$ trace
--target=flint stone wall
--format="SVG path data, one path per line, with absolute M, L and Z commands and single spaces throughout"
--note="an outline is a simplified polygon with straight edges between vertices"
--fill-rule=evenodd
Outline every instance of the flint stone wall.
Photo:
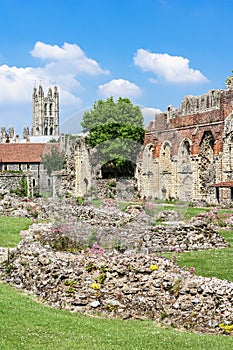
M 80 253 L 74 254 L 66 252 L 56 252 L 46 245 L 41 245 L 33 235 L 27 235 L 17 248 L 11 250 L 7 260 L 0 268 L 3 280 L 33 295 L 55 308 L 94 314 L 101 312 L 102 316 L 124 318 L 153 319 L 164 324 L 197 331 L 211 333 L 223 333 L 222 328 L 218 325 L 223 324 L 229 325 L 233 323 L 233 283 L 215 278 L 206 278 L 193 275 L 181 269 L 171 261 L 165 258 L 152 255 L 128 253 L 121 254 L 116 252 L 101 254 Z
M 29 216 L 36 210 L 41 219 L 50 218 L 53 222 L 49 224 L 34 224 L 26 231 L 21 232 L 23 239 L 15 249 L 0 249 L 0 267 L 1 279 L 37 297 L 51 306 L 89 314 L 98 313 L 109 317 L 151 319 L 176 327 L 215 334 L 225 332 L 221 325 L 231 325 L 233 321 L 233 283 L 215 278 L 205 278 L 181 269 L 170 260 L 153 254 L 144 254 L 148 252 L 178 249 L 185 243 L 187 249 L 227 247 L 226 242 L 218 234 L 215 228 L 198 220 L 186 225 L 177 223 L 171 226 L 156 226 L 150 225 L 151 218 L 141 206 L 130 206 L 125 214 L 119 210 L 116 201 L 104 201 L 102 207 L 96 208 L 89 205 L 80 206 L 71 199 L 65 203 L 58 200 L 49 200 L 37 199 L 37 203 L 33 203 L 29 200 L 22 201 L 15 197 L 5 196 L 0 202 L 2 211 L 6 208 L 8 215 Z M 99 249 L 72 253 L 65 251 L 56 251 L 49 246 L 51 233 L 62 240 L 68 235 L 72 239 L 88 243 L 94 229 L 96 239 L 106 244 L 112 244 L 112 239 L 125 240 L 125 253 L 119 253 L 115 248 L 100 254 Z M 162 215 L 170 219 L 178 219 L 175 213 L 168 211 Z M 56 231 L 64 223 L 70 223 L 63 234 Z
M 10 173 L 6 174 L 0 174 L 0 184 L 1 192 L 4 193 L 8 192 L 10 190 L 15 190 L 19 187 L 19 183 L 22 177 L 22 174 Z

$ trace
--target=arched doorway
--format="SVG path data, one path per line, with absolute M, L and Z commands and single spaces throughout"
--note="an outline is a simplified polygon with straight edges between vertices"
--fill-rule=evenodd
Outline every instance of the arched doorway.
M 191 142 L 190 140 L 186 138 L 180 143 L 178 151 L 177 168 L 177 196 L 179 200 L 188 201 L 192 200 L 193 194 L 193 173 L 191 159 L 190 154 Z
M 214 150 L 213 152 L 214 144 L 214 138 L 211 131 L 205 131 L 202 138 L 200 145 L 199 160 L 199 179 L 200 191 L 203 195 L 207 195 L 210 189 L 209 190 L 209 185 L 210 185 L 216 182 L 216 172 L 214 160 Z

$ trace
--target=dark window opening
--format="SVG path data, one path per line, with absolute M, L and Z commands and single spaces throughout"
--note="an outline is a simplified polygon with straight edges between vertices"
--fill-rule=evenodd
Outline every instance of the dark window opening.
M 230 191 L 231 200 L 233 200 L 233 186 L 232 188 L 231 186 Z
M 218 204 L 220 200 L 219 190 L 219 187 L 216 187 L 216 197 Z

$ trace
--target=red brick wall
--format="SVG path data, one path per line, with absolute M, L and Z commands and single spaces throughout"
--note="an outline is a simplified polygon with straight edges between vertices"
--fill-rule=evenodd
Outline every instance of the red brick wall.
M 224 130 L 224 119 L 232 112 L 233 106 L 233 90 L 227 90 L 222 92 L 220 103 L 220 108 L 183 116 L 176 114 L 177 115 L 168 122 L 166 113 L 162 113 L 156 116 L 154 121 L 149 124 L 145 137 L 144 146 L 151 143 L 155 146 L 154 154 L 155 158 L 159 157 L 161 147 L 164 141 L 169 141 L 171 144 L 171 150 L 172 156 L 177 154 L 179 146 L 183 139 L 187 138 L 191 140 L 192 145 L 191 150 L 192 155 L 197 155 L 199 152 L 199 148 L 203 135 L 205 131 L 211 131 L 215 140 L 214 147 L 214 154 L 217 155 L 222 152 L 223 144 L 222 137 Z

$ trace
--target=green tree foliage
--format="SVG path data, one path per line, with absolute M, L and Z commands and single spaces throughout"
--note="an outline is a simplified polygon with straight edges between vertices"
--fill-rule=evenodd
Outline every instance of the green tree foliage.
M 19 196 L 24 197 L 28 195 L 28 186 L 27 179 L 25 174 L 23 174 L 19 182 L 19 185 L 17 189 L 16 190 L 12 190 L 11 192 L 17 194 Z
M 106 123 L 102 125 L 99 125 L 92 129 L 90 133 L 87 135 L 86 140 L 88 144 L 92 147 L 94 147 L 99 144 L 106 141 L 116 139 L 118 138 L 132 140 L 142 144 L 144 139 L 144 128 L 134 125 L 128 123 L 122 124 L 115 122 L 111 122 L 113 123 Z
M 85 112 L 81 125 L 85 131 L 91 131 L 100 125 L 106 124 L 106 123 L 110 124 L 115 123 L 124 124 L 126 123 L 143 128 L 143 116 L 140 107 L 133 105 L 129 99 L 121 97 L 115 102 L 112 96 L 105 101 L 99 100 L 93 104 L 93 110 Z
M 114 174 L 118 173 L 118 175 L 133 175 L 133 163 L 135 163 L 142 144 L 143 142 L 145 133 L 143 116 L 140 107 L 133 105 L 129 99 L 120 97 L 116 103 L 112 96 L 105 101 L 101 100 L 94 103 L 92 110 L 85 112 L 81 124 L 85 132 L 88 132 L 86 139 L 87 144 L 91 147 L 96 147 L 96 159 L 103 164 L 105 164 L 105 168 L 109 166 Z
M 44 167 L 47 171 L 47 174 L 50 176 L 53 171 L 55 171 L 62 170 L 64 165 L 65 159 L 64 153 L 59 150 L 57 146 L 53 145 L 51 149 L 50 153 L 42 155 L 42 162 Z

